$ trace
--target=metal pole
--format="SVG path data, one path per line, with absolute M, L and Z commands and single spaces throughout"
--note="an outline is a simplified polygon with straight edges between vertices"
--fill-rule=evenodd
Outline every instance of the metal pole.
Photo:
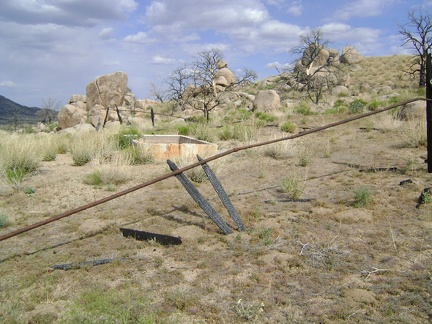
M 430 100 L 426 100 L 426 110 L 427 132 L 427 155 L 428 173 L 432 173 L 432 104 Z M 427 53 L 426 58 L 427 58 L 426 63 L 426 99 L 432 99 L 432 83 L 431 85 L 432 77 L 432 63 L 431 61 L 432 57 L 430 53 Z

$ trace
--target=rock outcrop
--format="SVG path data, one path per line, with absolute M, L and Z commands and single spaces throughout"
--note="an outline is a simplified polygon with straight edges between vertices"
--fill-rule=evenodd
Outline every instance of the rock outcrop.
M 278 94 L 275 90 L 262 90 L 258 92 L 258 93 L 255 97 L 254 101 L 253 102 L 253 110 L 256 111 L 268 112 L 272 112 L 278 109 L 280 109 L 281 105 L 280 98 Z
M 125 97 L 128 91 L 127 86 L 128 81 L 128 77 L 126 73 L 122 72 L 117 72 L 112 74 L 104 75 L 89 83 L 86 88 L 86 97 L 87 111 L 89 111 L 98 104 L 106 108 L 109 107 L 114 108 L 116 104 L 118 106 L 122 106 Z
M 59 126 L 62 129 L 69 128 L 81 123 L 84 123 L 86 119 L 86 111 L 82 109 L 74 104 L 66 104 L 60 111 L 57 117 Z
M 350 46 L 347 46 L 343 48 L 342 53 L 340 57 L 340 62 L 344 64 L 353 65 L 360 63 L 363 58 L 354 47 Z

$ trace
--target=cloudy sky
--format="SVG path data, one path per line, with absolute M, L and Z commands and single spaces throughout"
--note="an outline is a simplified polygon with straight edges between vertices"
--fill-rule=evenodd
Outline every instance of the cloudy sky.
M 41 107 L 43 99 L 52 98 L 65 104 L 72 94 L 85 94 L 86 85 L 98 76 L 119 71 L 125 71 L 129 77 L 129 86 L 139 99 L 151 98 L 150 84 L 161 85 L 171 71 L 187 62 L 191 62 L 195 53 L 217 47 L 222 51 L 229 66 L 234 71 L 246 68 L 256 71 L 261 79 L 277 73 L 271 66 L 293 61 L 289 50 L 298 45 L 299 36 L 313 29 L 320 29 L 331 47 L 341 50 L 345 45 L 352 45 L 364 56 L 379 56 L 408 53 L 400 45 L 402 41 L 398 33 L 399 25 L 407 22 L 407 12 L 421 8 L 426 11 L 432 11 L 431 0 L 234 0 L 22 0 L 0 0 L 0 94 L 20 104 Z

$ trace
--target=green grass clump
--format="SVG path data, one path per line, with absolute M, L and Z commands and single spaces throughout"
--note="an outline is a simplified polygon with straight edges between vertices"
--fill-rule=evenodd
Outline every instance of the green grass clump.
M 190 135 L 191 130 L 189 125 L 182 125 L 177 127 L 177 131 L 179 135 L 187 136 Z
M 122 129 L 119 133 L 114 136 L 114 140 L 120 150 L 125 149 L 128 147 L 132 146 L 132 141 L 140 136 L 141 134 L 137 128 L 135 127 L 129 127 Z
M 285 121 L 280 127 L 281 130 L 285 132 L 292 133 L 297 129 L 297 125 L 294 123 L 290 121 Z
M 122 151 L 126 156 L 125 156 L 128 161 L 129 159 L 130 164 L 133 165 L 138 165 L 149 164 L 154 162 L 154 157 L 151 153 L 150 151 L 144 150 L 136 146 L 131 146 Z
M 66 313 L 62 319 L 62 322 L 71 323 L 158 323 L 157 319 L 157 315 L 152 307 L 150 298 L 141 296 L 138 292 L 133 292 L 116 289 L 106 290 L 99 288 L 84 291 L 67 306 Z
M 348 108 L 351 113 L 356 113 L 354 114 L 362 113 L 366 107 L 367 106 L 367 102 L 362 99 L 357 99 L 350 103 L 350 104 Z
M 99 169 L 85 176 L 83 181 L 85 184 L 97 186 L 108 185 L 118 185 L 127 182 L 130 178 L 128 174 L 123 171 L 121 167 L 117 166 L 104 166 Z
M 229 140 L 233 138 L 233 131 L 231 127 L 229 126 L 224 126 L 219 133 L 219 139 L 224 140 Z
M 10 222 L 7 216 L 8 215 L 2 214 L 0 214 L 0 229 L 5 228 L 10 225 Z
M 258 119 L 268 122 L 275 122 L 277 119 L 277 117 L 273 115 L 268 114 L 263 112 L 256 112 L 255 115 Z
M 370 195 L 370 191 L 368 187 L 361 187 L 354 190 L 354 192 L 355 197 L 354 198 L 354 206 L 358 208 L 365 207 L 369 204 L 371 199 Z
M 295 200 L 299 199 L 303 192 L 303 189 L 301 188 L 299 180 L 292 178 L 285 178 L 281 180 L 279 192 L 286 193 L 291 199 Z
M 381 107 L 385 106 L 385 102 L 384 104 L 383 102 L 376 99 L 374 100 L 367 105 L 367 109 L 370 111 L 374 111 L 379 109 Z
M 311 115 L 315 115 L 315 113 L 311 110 L 310 106 L 305 102 L 303 101 L 293 109 L 296 114 L 301 114 L 307 116 Z

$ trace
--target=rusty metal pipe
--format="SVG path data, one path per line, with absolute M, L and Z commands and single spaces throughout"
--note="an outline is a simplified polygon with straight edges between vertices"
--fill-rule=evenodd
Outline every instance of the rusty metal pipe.
M 374 111 L 359 115 L 340 121 L 332 123 L 305 131 L 294 135 L 248 145 L 234 148 L 194 163 L 167 174 L 158 177 L 143 183 L 114 194 L 93 202 L 68 211 L 53 217 L 33 224 L 0 236 L 0 241 L 2 241 L 12 237 L 42 226 L 88 209 L 133 192 L 179 174 L 208 162 L 212 161 L 233 153 L 248 149 L 262 146 L 293 139 L 308 135 L 314 133 L 350 122 L 367 117 L 393 109 L 406 104 L 421 100 L 432 101 L 432 99 L 419 98 L 415 98 L 404 102 L 396 104 Z

